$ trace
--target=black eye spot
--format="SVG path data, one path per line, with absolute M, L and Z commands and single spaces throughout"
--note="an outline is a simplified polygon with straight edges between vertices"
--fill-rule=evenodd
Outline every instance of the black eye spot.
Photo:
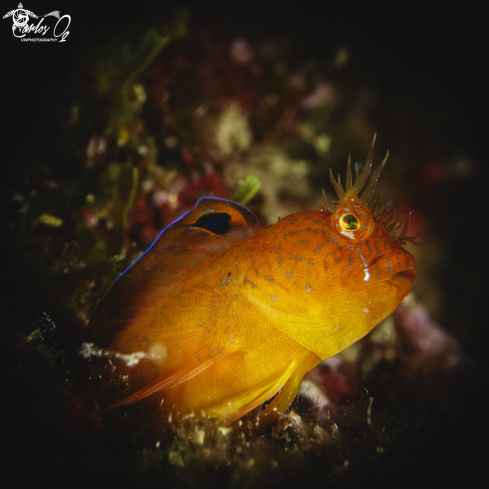
M 229 231 L 231 227 L 231 216 L 226 213 L 211 213 L 200 217 L 193 225 L 207 230 L 215 234 L 222 235 Z

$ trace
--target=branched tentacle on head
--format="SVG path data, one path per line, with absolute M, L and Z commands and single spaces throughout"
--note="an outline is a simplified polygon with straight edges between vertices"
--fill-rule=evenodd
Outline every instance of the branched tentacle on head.
M 372 174 L 367 186 L 361 195 L 359 195 L 369 176 L 372 168 L 375 143 L 377 134 L 375 134 L 371 144 L 366 162 L 361 172 L 357 164 L 355 164 L 355 182 L 353 182 L 350 155 L 348 159 L 345 186 L 346 188 L 343 187 L 339 173 L 336 181 L 330 167 L 330 179 L 339 198 L 340 199 L 332 203 L 337 206 L 349 202 L 362 201 L 367 207 L 374 194 L 376 184 L 389 156 L 389 150 L 379 166 Z M 409 242 L 416 244 L 421 244 L 415 241 L 421 234 L 420 232 L 415 236 L 407 236 L 411 215 L 410 211 L 404 219 L 400 221 L 400 215 L 396 215 L 396 209 L 393 208 L 393 202 L 388 199 L 386 203 L 375 213 L 380 198 L 380 194 L 374 201 L 371 208 L 371 213 L 376 224 L 383 227 L 388 235 L 402 244 Z M 323 188 L 322 192 L 324 203 L 319 205 L 322 212 L 329 212 L 327 197 Z

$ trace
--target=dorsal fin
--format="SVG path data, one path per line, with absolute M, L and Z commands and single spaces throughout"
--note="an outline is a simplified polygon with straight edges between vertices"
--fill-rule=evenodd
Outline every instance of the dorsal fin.
M 253 235 L 258 220 L 248 209 L 234 202 L 216 198 L 204 197 L 199 200 L 193 209 L 165 228 L 147 251 L 116 279 L 106 295 L 97 306 L 90 321 L 91 332 L 97 335 L 102 331 L 97 331 L 104 323 L 111 322 L 115 328 L 121 328 L 121 321 L 128 321 L 131 316 L 131 310 L 135 304 L 139 308 L 159 297 L 206 262 L 236 243 Z M 105 337 L 109 331 L 103 327 Z M 112 322 L 118 316 L 120 321 Z

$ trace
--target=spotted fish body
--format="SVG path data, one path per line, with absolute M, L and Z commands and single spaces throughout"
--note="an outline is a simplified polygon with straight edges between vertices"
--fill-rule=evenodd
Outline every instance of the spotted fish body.
M 103 405 L 110 408 L 136 403 L 140 406 L 139 415 L 162 419 L 190 413 L 233 421 L 275 395 L 260 419 L 272 420 L 289 406 L 296 394 L 304 374 L 323 360 L 339 352 L 362 337 L 390 313 L 411 289 L 417 270 L 414 258 L 401 245 L 414 239 L 407 236 L 409 217 L 401 224 L 391 223 L 393 215 L 389 204 L 376 213 L 367 206 L 385 160 L 373 174 L 362 197 L 357 196 L 371 171 L 373 142 L 367 163 L 353 185 L 349 163 L 345 191 L 339 181 L 332 180 L 340 198 L 335 210 L 310 211 L 291 214 L 271 226 L 256 230 L 256 218 L 243 206 L 220 199 L 204 198 L 188 213 L 164 230 L 146 253 L 118 278 L 93 315 L 89 336 L 84 346 L 84 355 L 90 358 L 92 372 L 102 379 L 100 399 Z

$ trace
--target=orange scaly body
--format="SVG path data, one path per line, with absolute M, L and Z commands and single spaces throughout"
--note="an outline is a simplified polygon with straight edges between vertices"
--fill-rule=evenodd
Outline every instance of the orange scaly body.
M 361 198 L 357 195 L 366 182 L 372 165 L 373 142 L 367 162 L 353 186 L 349 163 L 345 188 L 331 178 L 340 198 L 333 213 L 326 209 L 292 214 L 272 225 L 255 231 L 256 219 L 247 209 L 235 203 L 213 198 L 201 198 L 193 209 L 163 231 L 148 251 L 119 277 L 97 308 L 91 320 L 90 338 L 83 344 L 82 354 L 90 359 L 92 371 L 102 378 L 101 403 L 110 408 L 137 402 L 154 419 L 191 413 L 233 421 L 275 395 L 261 419 L 273 419 L 287 408 L 295 396 L 304 374 L 322 360 L 334 355 L 362 337 L 391 312 L 412 288 L 417 269 L 413 256 L 402 248 L 403 242 L 414 239 L 406 236 L 410 218 L 399 224 L 389 224 L 393 216 L 389 203 L 376 214 L 367 207 L 385 160 L 375 172 Z

